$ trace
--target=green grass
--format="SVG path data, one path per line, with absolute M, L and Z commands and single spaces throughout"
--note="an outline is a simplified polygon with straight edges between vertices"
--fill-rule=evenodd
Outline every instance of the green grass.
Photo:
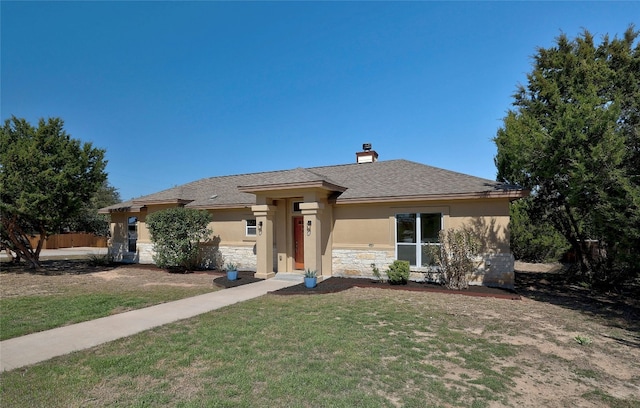
M 377 290 L 358 290 L 320 296 L 264 296 L 87 350 L 0 374 L 0 400 L 3 406 L 58 407 L 156 407 L 467 407 L 518 406 L 516 381 L 520 376 L 545 378 L 546 365 L 530 360 L 540 353 L 531 352 L 528 346 L 516 346 L 499 341 L 515 330 L 513 321 L 501 330 L 494 320 L 481 321 L 475 313 L 451 313 L 451 305 L 459 299 L 452 295 L 445 303 L 439 295 Z M 586 363 L 581 365 L 549 354 L 545 359 L 553 359 L 556 368 L 568 369 L 576 375 L 567 380 L 580 384 L 608 378 L 597 367 Z M 621 408 L 638 406 L 639 400 L 615 398 L 598 387 L 581 397 L 585 400 Z M 478 300 L 468 310 L 482 309 L 487 301 Z M 105 299 L 104 304 L 113 307 L 112 299 Z M 489 334 L 484 333 L 487 326 L 493 327 Z M 593 342 L 589 350 L 598 350 Z M 629 384 L 638 384 L 635 377 Z
M 2 402 L 8 406 L 98 406 L 263 407 L 281 406 L 294 407 L 392 407 L 398 404 L 407 407 L 440 406 L 487 406 L 494 400 L 507 401 L 512 382 L 495 362 L 517 350 L 512 346 L 487 341 L 463 331 L 455 317 L 435 314 L 426 320 L 426 311 L 417 306 L 390 298 L 353 299 L 338 294 L 322 296 L 263 297 L 124 339 L 87 351 L 55 359 L 24 370 L 2 374 Z M 453 382 L 443 378 L 452 363 L 466 374 Z M 426 339 L 422 333 L 439 333 Z M 449 357 L 444 358 L 442 349 L 447 349 Z
M 608 394 L 600 390 L 595 390 L 584 394 L 582 397 L 586 400 L 595 401 L 600 401 L 604 405 L 611 408 L 637 408 L 640 404 L 640 400 L 619 399 Z
M 71 291 L 61 294 L 28 296 L 0 299 L 0 340 L 3 340 L 57 327 L 89 320 L 128 310 L 136 309 L 212 291 L 214 288 L 200 289 L 177 287 L 156 286 L 140 290 L 105 292 L 91 292 Z

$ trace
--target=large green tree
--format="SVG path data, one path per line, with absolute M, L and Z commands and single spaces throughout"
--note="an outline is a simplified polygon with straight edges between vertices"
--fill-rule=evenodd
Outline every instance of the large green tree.
M 93 196 L 106 179 L 104 154 L 104 150 L 93 147 L 91 143 L 83 143 L 79 140 L 71 138 L 63 129 L 63 121 L 58 118 L 41 119 L 35 128 L 25 120 L 14 117 L 5 121 L 0 133 L 0 202 L 1 233 L 2 241 L 35 268 L 40 268 L 39 257 L 45 237 L 60 230 L 68 220 L 72 219 Z M 32 249 L 28 243 L 28 235 L 39 234 L 41 238 L 36 247 Z
M 514 102 L 495 138 L 498 150 L 495 160 L 499 180 L 521 185 L 532 190 L 530 210 L 535 216 L 550 222 L 569 242 L 578 256 L 580 272 L 585 278 L 612 283 L 636 273 L 639 266 L 640 230 L 640 45 L 637 40 L 639 32 L 631 25 L 621 38 L 604 36 L 598 45 L 587 30 L 572 40 L 563 34 L 556 38 L 555 46 L 538 49 L 533 59 L 533 70 L 527 76 L 528 84 L 519 86 L 514 96 Z M 595 253 L 588 245 L 596 239 L 602 251 Z
M 111 186 L 106 179 L 100 186 L 88 202 L 85 202 L 79 212 L 68 221 L 66 227 L 70 231 L 78 231 L 87 232 L 102 236 L 106 236 L 109 232 L 109 216 L 105 214 L 98 214 L 99 209 L 121 202 L 120 194 L 116 188 Z

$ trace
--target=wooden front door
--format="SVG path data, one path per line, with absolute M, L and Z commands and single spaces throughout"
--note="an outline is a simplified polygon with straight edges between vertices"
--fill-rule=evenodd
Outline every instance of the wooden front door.
M 303 217 L 293 217 L 293 238 L 294 236 L 293 242 L 294 246 L 293 250 L 294 256 L 294 269 L 304 270 L 304 222 Z

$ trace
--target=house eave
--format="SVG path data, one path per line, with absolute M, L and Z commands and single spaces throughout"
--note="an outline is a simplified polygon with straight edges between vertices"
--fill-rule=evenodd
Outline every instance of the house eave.
M 113 206 L 100 209 L 98 211 L 99 214 L 105 214 L 129 212 L 130 213 L 138 213 L 145 210 L 150 205 L 166 205 L 164 204 L 184 206 L 194 200 L 176 199 L 168 199 L 166 200 L 134 200 L 124 203 L 120 206 Z
M 186 205 L 194 200 L 181 199 L 177 198 L 172 199 L 154 200 L 132 200 L 133 203 L 141 206 L 158 205 L 173 204 L 182 205 Z
M 193 209 L 204 210 L 224 210 L 231 209 L 229 210 L 251 208 L 255 203 L 235 203 L 233 204 L 217 204 L 215 205 L 211 204 L 189 205 L 188 207 Z
M 379 203 L 396 202 L 401 201 L 406 202 L 429 201 L 442 201 L 463 200 L 486 199 L 508 199 L 510 201 L 528 196 L 529 192 L 525 190 L 506 191 L 496 192 L 494 191 L 488 192 L 459 193 L 447 194 L 418 195 L 410 196 L 385 196 L 371 197 L 337 198 L 334 204 L 354 204 Z
M 141 211 L 144 206 L 136 205 L 130 204 L 132 205 L 124 205 L 119 207 L 109 208 L 103 208 L 99 210 L 98 211 L 99 214 L 104 214 L 121 213 L 125 212 L 128 213 L 137 213 L 141 212 Z

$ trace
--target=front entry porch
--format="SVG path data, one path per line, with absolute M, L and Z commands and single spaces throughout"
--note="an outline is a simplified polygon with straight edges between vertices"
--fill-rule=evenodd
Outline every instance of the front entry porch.
M 317 271 L 319 281 L 325 276 L 331 276 L 330 228 L 322 228 L 330 225 L 331 209 L 323 202 L 311 201 L 306 197 L 271 199 L 269 204 L 254 205 L 252 210 L 256 218 L 257 231 L 256 244 L 256 277 L 266 279 L 274 277 L 276 273 L 290 273 L 302 276 L 307 269 Z

